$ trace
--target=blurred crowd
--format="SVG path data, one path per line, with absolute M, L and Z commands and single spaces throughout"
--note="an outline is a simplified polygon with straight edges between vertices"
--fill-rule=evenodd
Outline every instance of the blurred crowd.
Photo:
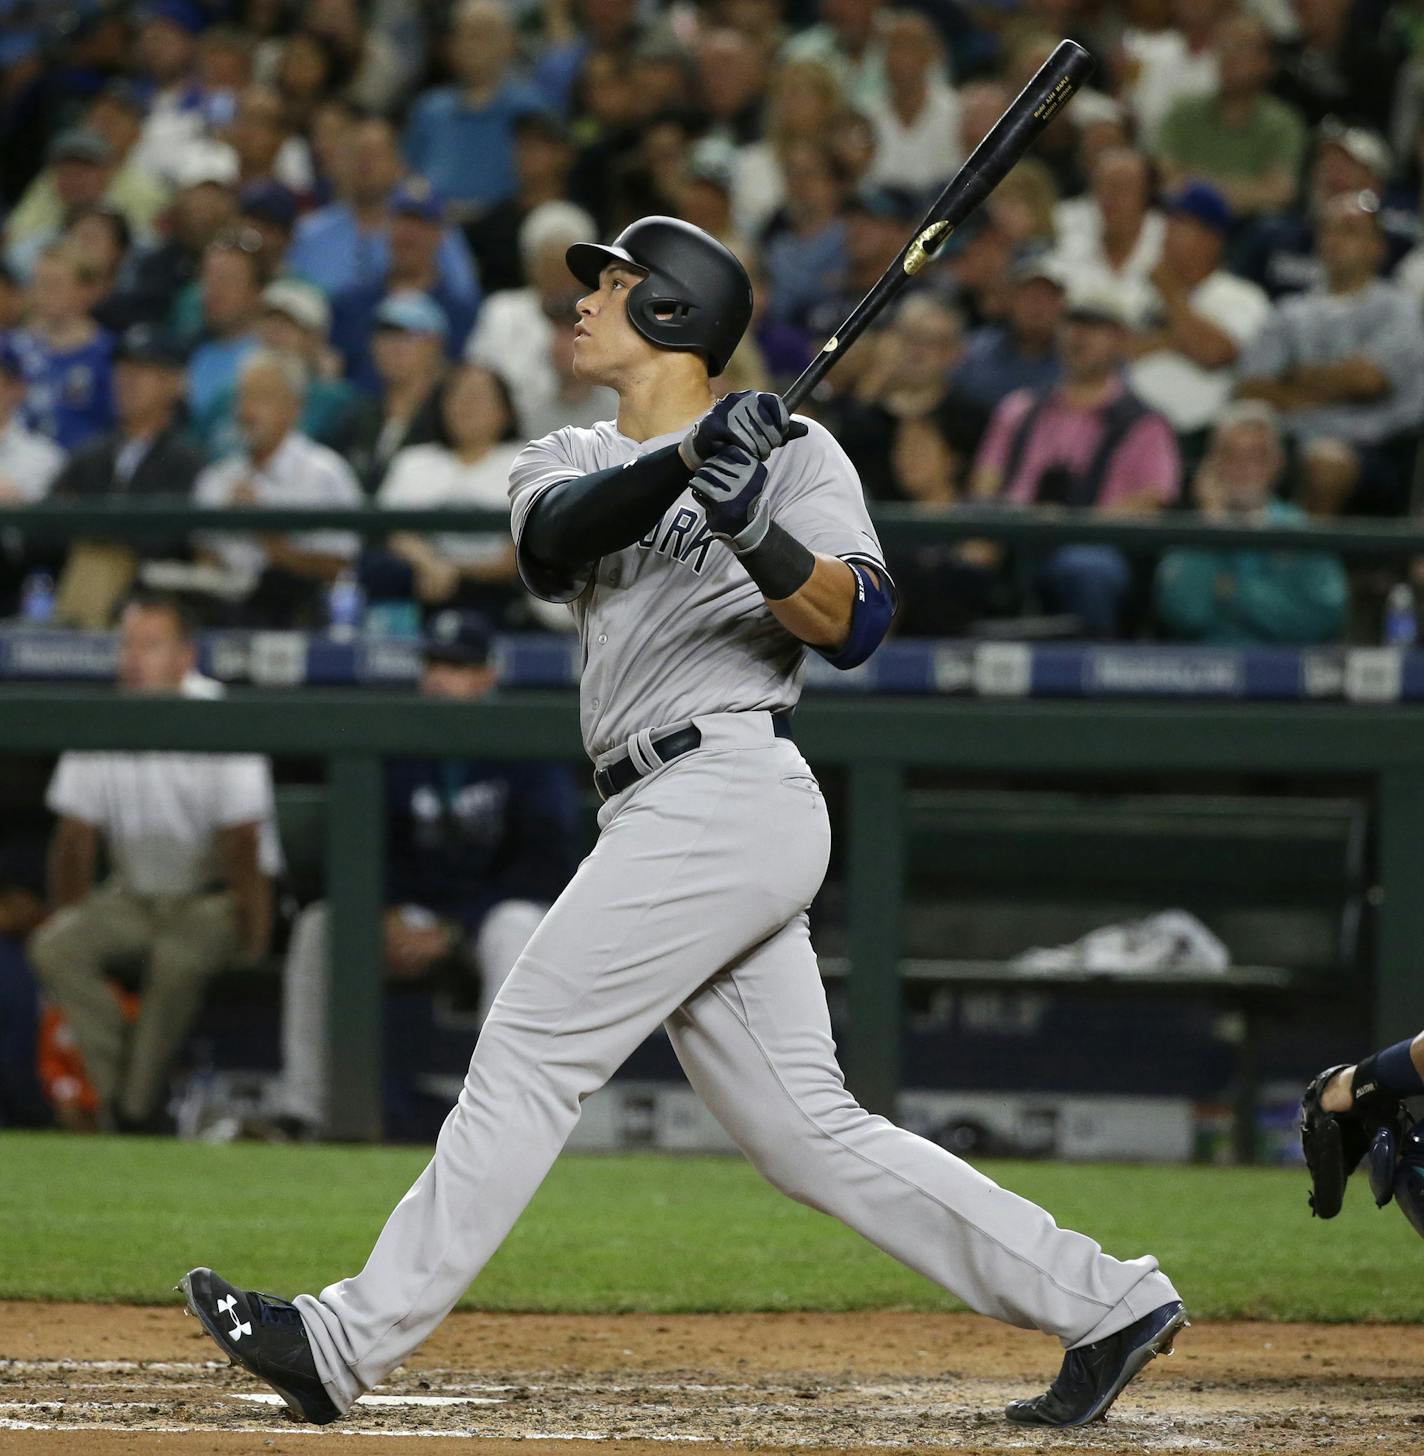
M 1098 73 L 878 328 L 849 354 L 811 404 L 837 432 L 874 500 L 945 512 L 975 502 L 1139 517 L 1181 508 L 1250 523 L 1413 512 L 1424 411 L 1424 249 L 1419 238 L 1424 11 L 1415 0 L 904 0 L 74 0 L 0 0 L 0 502 L 186 496 L 203 505 L 504 506 L 507 466 L 522 440 L 610 415 L 613 399 L 572 375 L 571 329 L 578 292 L 563 250 L 651 212 L 681 215 L 719 236 L 745 260 L 757 290 L 755 325 L 717 387 L 781 388 L 796 376 L 898 251 L 929 202 L 1065 34 L 1089 47 Z M 507 533 L 361 540 L 344 532 L 201 536 L 129 548 L 101 541 L 48 542 L 0 534 L 0 612 L 104 626 L 137 578 L 184 590 L 210 622 L 316 627 L 352 607 L 410 625 L 443 608 L 479 609 L 507 628 L 562 624 L 520 589 Z M 1322 643 L 1350 630 L 1350 589 L 1340 563 L 1324 553 L 1174 551 L 1147 568 L 1104 546 L 1022 551 L 972 541 L 892 550 L 907 633 L 954 634 L 1033 614 L 1094 638 L 1150 634 L 1208 642 Z

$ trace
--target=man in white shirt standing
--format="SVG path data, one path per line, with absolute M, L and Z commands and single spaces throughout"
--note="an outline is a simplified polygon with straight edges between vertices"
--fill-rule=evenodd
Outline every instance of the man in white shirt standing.
M 297 425 L 304 407 L 307 384 L 305 366 L 292 357 L 258 348 L 244 362 L 239 375 L 236 420 L 244 451 L 207 468 L 195 482 L 194 499 L 201 506 L 360 506 L 364 501 L 353 471 L 339 455 L 298 432 Z M 290 534 L 267 533 L 259 537 L 208 534 L 200 545 L 206 558 L 249 582 L 249 592 L 261 585 L 257 598 L 249 597 L 249 609 L 253 614 L 281 617 L 310 605 L 316 584 L 329 583 L 350 566 L 360 547 L 355 535 L 335 530 Z
M 1167 222 L 1161 259 L 1151 273 L 1145 307 L 1138 311 L 1143 323 L 1129 346 L 1134 358 L 1127 375 L 1134 393 L 1166 417 L 1178 435 L 1205 435 L 1231 398 L 1239 355 L 1264 325 L 1270 313 L 1269 299 L 1256 284 L 1225 271 L 1220 265 L 1231 214 L 1223 196 L 1206 183 L 1191 183 L 1164 203 Z
M 271 921 L 271 876 L 278 868 L 270 764 L 256 754 L 64 753 L 49 786 L 47 805 L 59 818 L 49 853 L 50 896 L 56 912 L 31 940 L 30 956 L 43 988 L 64 1010 L 110 1128 L 151 1129 L 161 1117 L 169 1070 L 201 1006 L 207 980 L 229 964 L 258 961 L 267 951 Z M 185 612 L 177 602 L 159 597 L 135 598 L 121 616 L 119 686 L 128 693 L 178 694 L 193 671 L 195 648 Z M 116 960 L 144 959 L 139 1017 L 130 1030 L 106 975 Z M 95 869 L 101 839 L 107 851 L 111 874 L 96 888 Z

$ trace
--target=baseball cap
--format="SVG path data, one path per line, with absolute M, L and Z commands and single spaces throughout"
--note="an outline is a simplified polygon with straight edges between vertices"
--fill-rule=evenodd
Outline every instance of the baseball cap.
M 389 206 L 393 214 L 405 216 L 416 216 L 427 222 L 441 223 L 444 219 L 443 203 L 429 183 L 422 178 L 411 177 L 397 187 L 391 196 Z
M 60 132 L 49 145 L 46 154 L 46 161 L 51 164 L 67 161 L 77 161 L 99 166 L 107 164 L 111 157 L 111 150 L 107 142 L 95 132 L 77 127 Z
M 178 188 L 185 189 L 205 184 L 211 184 L 229 188 L 237 188 L 240 174 L 240 162 L 236 151 L 226 143 L 202 139 L 185 147 L 174 173 L 173 181 Z
M 121 335 L 114 349 L 117 360 L 182 370 L 186 362 L 185 353 L 176 338 L 165 330 L 146 324 L 134 324 Z
M 189 0 L 149 0 L 139 8 L 136 18 L 138 24 L 142 25 L 154 20 L 166 22 L 190 34 L 200 33 L 206 26 L 206 16 L 200 7 Z
M 1111 324 L 1123 327 L 1130 327 L 1132 321 L 1128 308 L 1119 294 L 1109 289 L 1098 286 L 1088 285 L 1068 289 L 1065 316 L 1070 320 Z
M 243 215 L 289 231 L 295 226 L 298 211 L 296 198 L 291 191 L 279 183 L 268 180 L 251 183 L 242 189 L 239 199 L 239 212 Z
M 143 95 L 135 84 L 127 78 L 119 77 L 111 80 L 104 84 L 95 96 L 95 101 L 109 102 L 125 108 L 135 115 L 142 116 L 147 113 L 148 105 Z
M 882 220 L 909 223 L 918 220 L 924 211 L 923 205 L 917 203 L 912 194 L 905 189 L 886 185 L 876 185 L 861 188 L 854 193 L 846 203 L 847 212 L 862 213 Z
M 725 193 L 731 193 L 735 162 L 735 151 L 731 144 L 719 137 L 708 136 L 694 143 L 688 154 L 688 169 L 693 178 L 716 187 Z
M 1164 209 L 1169 214 L 1190 218 L 1219 235 L 1225 235 L 1231 226 L 1232 214 L 1227 201 L 1219 191 L 1204 182 L 1192 182 L 1165 200 Z
M 1359 164 L 1381 179 L 1388 178 L 1393 170 L 1393 157 L 1387 142 L 1377 133 L 1364 127 L 1347 125 L 1337 117 L 1329 116 L 1321 121 L 1317 132 L 1319 145 L 1336 145 Z
M 550 142 L 566 143 L 570 140 L 568 128 L 562 119 L 557 114 L 545 109 L 535 109 L 518 115 L 511 125 L 516 138 L 528 136 L 541 138 Z
M 434 661 L 481 667 L 489 661 L 493 634 L 488 619 L 478 612 L 452 609 L 440 612 L 429 623 L 422 641 L 422 653 L 427 662 Z
M 1016 260 L 1011 266 L 1009 273 L 1010 281 L 1015 285 L 1036 281 L 1046 281 L 1065 293 L 1067 292 L 1067 281 L 1062 267 L 1050 252 L 1040 249 Z
M 439 305 L 426 294 L 415 290 L 402 290 L 390 295 L 380 303 L 374 317 L 374 327 L 396 329 L 419 334 L 432 334 L 444 339 L 448 333 L 448 320 Z
M 324 293 L 317 286 L 295 279 L 279 279 L 268 285 L 262 292 L 261 301 L 264 308 L 283 315 L 307 330 L 325 335 L 330 325 L 330 308 Z

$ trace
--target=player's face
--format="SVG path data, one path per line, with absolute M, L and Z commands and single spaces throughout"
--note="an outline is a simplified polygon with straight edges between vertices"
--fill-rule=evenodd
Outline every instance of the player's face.
M 194 661 L 193 645 L 186 640 L 170 612 L 146 607 L 132 606 L 125 611 L 121 621 L 119 655 L 119 679 L 122 687 L 129 692 L 172 692 L 178 690 Z
M 611 264 L 600 272 L 598 288 L 577 302 L 578 319 L 574 331 L 574 372 L 577 377 L 595 383 L 611 382 L 629 369 L 647 362 L 659 352 L 633 328 L 626 311 L 628 293 L 646 275 L 639 269 Z

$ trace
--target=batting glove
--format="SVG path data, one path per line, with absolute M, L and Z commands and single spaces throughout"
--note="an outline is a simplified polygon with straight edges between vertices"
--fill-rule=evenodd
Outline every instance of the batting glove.
M 694 471 L 714 457 L 729 449 L 739 449 L 761 460 L 766 460 L 774 449 L 807 434 L 808 428 L 804 422 L 792 420 L 781 396 L 768 392 L 742 391 L 729 394 L 718 400 L 685 435 L 679 448 L 682 459 Z
M 741 450 L 731 447 L 704 463 L 693 475 L 690 486 L 694 496 L 704 508 L 709 529 L 718 539 L 731 542 L 749 532 L 749 527 L 766 525 L 765 512 L 759 512 L 760 501 L 768 476 L 765 464 Z

